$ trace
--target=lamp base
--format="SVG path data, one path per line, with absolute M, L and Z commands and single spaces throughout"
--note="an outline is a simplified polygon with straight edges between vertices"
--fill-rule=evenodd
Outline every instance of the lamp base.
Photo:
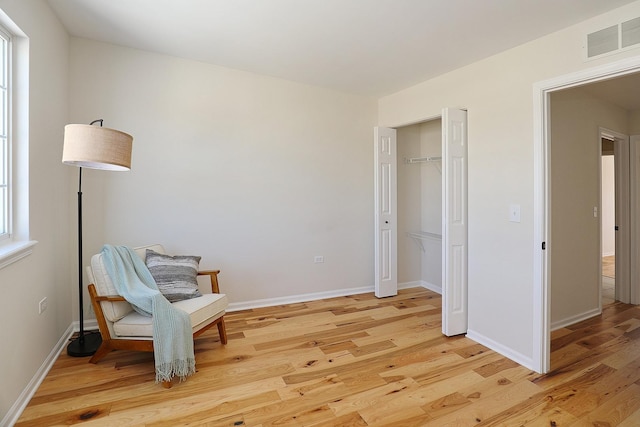
M 69 343 L 67 347 L 67 355 L 74 357 L 84 357 L 93 355 L 97 350 L 100 346 L 102 342 L 101 333 L 89 333 L 85 334 L 81 337 L 76 338 Z

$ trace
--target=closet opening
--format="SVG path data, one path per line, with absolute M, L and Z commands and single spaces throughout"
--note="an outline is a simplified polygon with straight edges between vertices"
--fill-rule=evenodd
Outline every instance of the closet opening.
M 397 141 L 398 235 L 398 288 L 406 288 L 420 286 L 442 294 L 442 145 L 442 119 L 437 119 L 397 128 Z
M 467 151 L 467 111 L 455 108 L 443 108 L 441 117 L 395 128 L 374 127 L 374 155 L 375 173 L 374 177 L 375 253 L 375 296 L 381 298 L 397 294 L 398 287 L 422 286 L 442 294 L 442 332 L 448 336 L 466 334 L 468 329 L 468 276 Z

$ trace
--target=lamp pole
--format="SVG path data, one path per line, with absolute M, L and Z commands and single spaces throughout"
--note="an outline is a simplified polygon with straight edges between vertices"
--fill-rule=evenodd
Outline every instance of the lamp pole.
M 62 160 L 64 164 L 73 165 L 79 167 L 78 189 L 78 288 L 79 314 L 79 334 L 67 346 L 68 356 L 81 357 L 93 355 L 103 342 L 100 333 L 85 333 L 84 326 L 83 283 L 82 212 L 82 169 L 86 168 L 116 171 L 123 171 L 130 170 L 133 136 L 113 129 L 104 128 L 102 119 L 92 121 L 89 125 L 70 124 L 65 126 L 64 144 Z M 99 126 L 92 126 L 99 123 Z
M 83 258 L 82 235 L 83 226 L 82 225 L 82 167 L 79 167 L 79 173 L 77 199 L 78 217 L 78 276 L 79 310 L 79 332 L 78 337 L 72 340 L 67 347 L 67 355 L 74 357 L 86 357 L 94 354 L 101 344 L 102 340 L 100 333 L 85 334 L 84 327 L 83 281 Z M 101 128 L 103 123 L 102 119 L 91 121 L 90 125 L 93 125 L 99 121 Z

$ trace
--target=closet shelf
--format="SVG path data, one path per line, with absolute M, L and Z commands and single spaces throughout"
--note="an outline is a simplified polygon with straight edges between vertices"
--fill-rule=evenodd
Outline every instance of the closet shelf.
M 424 245 L 422 240 L 442 240 L 442 235 L 440 234 L 433 233 L 422 231 L 417 231 L 415 232 L 407 232 L 406 235 L 414 240 L 420 247 L 423 253 L 425 250 Z
M 405 162 L 409 164 L 416 163 L 421 163 L 432 162 L 441 161 L 442 157 L 439 156 L 435 157 L 430 156 L 428 157 L 421 157 L 409 158 L 405 158 Z

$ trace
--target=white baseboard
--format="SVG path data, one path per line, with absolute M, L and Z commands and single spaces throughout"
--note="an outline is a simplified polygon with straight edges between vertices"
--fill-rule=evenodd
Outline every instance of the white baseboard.
M 15 424 L 22 413 L 42 382 L 57 359 L 60 353 L 66 346 L 74 331 L 72 325 L 70 325 L 51 351 L 41 366 L 2 420 L 0 420 L 0 426 L 11 426 Z
M 527 368 L 535 371 L 532 358 L 522 354 L 487 337 L 472 330 L 468 330 L 466 336 L 468 338 L 481 344 Z
M 552 322 L 550 326 L 552 332 L 566 326 L 572 325 L 581 321 L 600 315 L 602 312 L 600 308 L 596 308 L 591 310 L 563 319 Z
M 371 287 L 363 287 L 313 293 L 295 295 L 283 297 L 254 300 L 234 303 L 230 303 L 226 311 L 231 312 L 257 308 L 312 301 L 330 298 L 362 294 L 376 291 L 373 286 Z M 405 289 L 417 287 L 423 287 L 440 294 L 442 293 L 441 288 L 425 281 L 413 281 L 413 282 L 398 283 L 398 289 Z
M 422 287 L 442 295 L 442 290 L 441 286 L 438 286 L 428 282 L 421 280 L 415 281 L 400 283 L 398 285 L 398 289 L 405 289 L 418 287 Z
M 264 307 L 268 307 L 287 304 L 291 304 L 337 297 L 361 294 L 365 293 L 374 292 L 374 287 L 361 287 L 359 288 L 353 288 L 313 293 L 295 295 L 283 297 L 271 298 L 255 300 L 240 302 L 230 303 L 226 311 L 231 312 L 257 308 Z
M 526 367 L 533 370 L 533 364 L 531 358 L 502 345 L 499 343 L 472 330 L 468 330 L 466 336 L 468 338 L 481 344 Z M 442 288 L 440 287 L 425 281 L 415 281 L 413 282 L 406 282 L 398 285 L 399 289 L 402 289 L 416 287 L 422 287 L 442 295 Z

